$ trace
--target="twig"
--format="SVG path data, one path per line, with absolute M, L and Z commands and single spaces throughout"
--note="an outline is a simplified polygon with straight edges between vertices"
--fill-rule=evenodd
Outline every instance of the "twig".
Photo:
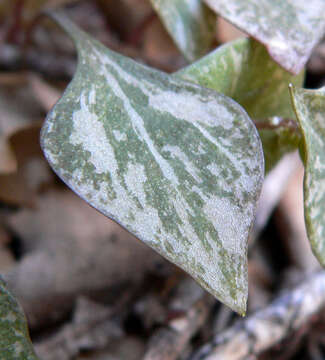
M 205 322 L 215 301 L 215 300 L 196 284 L 191 279 L 187 278 L 181 285 L 182 289 L 179 288 L 177 293 L 169 306 L 170 310 L 175 312 L 178 316 L 171 318 L 166 325 L 158 330 L 152 337 L 149 342 L 146 354 L 145 353 L 144 360 L 172 360 L 177 359 L 184 350 L 192 336 L 196 333 Z
M 157 267 L 161 266 L 162 270 L 171 268 L 168 263 L 139 241 L 134 238 L 119 226 L 99 214 L 71 192 L 67 191 L 51 191 L 39 198 L 37 210 L 26 210 L 18 213 L 10 218 L 10 226 L 24 241 L 25 247 L 30 250 L 12 270 L 5 275 L 8 286 L 16 295 L 24 309 L 32 329 L 38 328 L 59 320 L 72 308 L 75 300 L 78 296 L 96 293 L 105 289 L 110 292 L 112 296 L 139 286 L 148 272 L 161 272 Z
M 285 293 L 264 309 L 252 315 L 245 319 L 241 320 L 224 332 L 215 336 L 212 341 L 205 345 L 195 354 L 191 358 L 191 360 L 251 360 L 256 359 L 258 355 L 274 346 L 295 331 L 300 329 L 311 321 L 313 316 L 321 311 L 325 305 L 325 271 L 322 271 L 307 279 L 302 285 L 297 287 L 293 291 Z

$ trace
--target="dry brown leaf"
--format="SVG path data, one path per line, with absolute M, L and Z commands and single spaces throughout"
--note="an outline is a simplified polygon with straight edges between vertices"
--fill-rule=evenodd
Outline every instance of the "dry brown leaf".
M 125 40 L 129 38 L 130 34 L 134 35 L 134 32 L 141 28 L 153 11 L 149 1 L 147 0 L 118 0 L 120 1 L 112 0 L 97 0 L 98 5 L 100 6 L 107 18 L 109 26 L 118 32 L 121 38 Z
M 9 173 L 15 171 L 17 168 L 17 162 L 12 149 L 8 141 L 9 135 L 19 128 L 26 124 L 26 120 L 22 112 L 16 110 L 17 104 L 14 99 L 10 99 L 10 95 L 7 92 L 8 87 L 3 87 L 3 89 L 0 89 L 0 173 Z M 12 77 L 6 76 L 5 81 L 12 80 Z
M 11 251 L 6 247 L 0 247 L 0 271 L 2 274 L 12 269 L 15 264 L 15 260 L 13 255 Z
M 12 150 L 6 138 L 0 136 L 0 173 L 9 173 L 13 172 L 17 170 L 17 162 L 14 155 Z
M 21 237 L 24 250 L 29 252 L 6 278 L 10 286 L 15 292 L 23 306 L 29 318 L 31 326 L 37 326 L 59 316 L 60 312 L 68 311 L 77 295 L 93 293 L 105 289 L 116 300 L 117 292 L 112 289 L 117 288 L 127 291 L 142 280 L 146 271 L 151 271 L 158 266 L 169 269 L 170 267 L 164 259 L 132 236 L 115 223 L 106 218 L 93 209 L 71 191 L 49 191 L 40 198 L 36 210 L 28 209 L 23 210 L 12 216 L 9 221 L 13 231 Z
M 72 321 L 64 326 L 55 334 L 35 346 L 36 352 L 40 359 L 45 360 L 69 360 L 74 359 L 84 350 L 99 350 L 104 349 L 108 346 L 113 344 L 124 336 L 120 321 L 115 321 L 112 318 L 113 312 L 111 308 L 95 302 L 81 296 L 77 301 Z
M 142 358 L 144 351 L 145 346 L 143 341 L 139 337 L 133 336 L 126 336 L 117 340 L 110 346 L 105 350 L 96 352 L 87 356 L 87 360 L 125 360 L 123 359 L 132 360 L 138 360 Z M 84 356 L 81 355 L 76 358 L 76 360 L 85 360 Z
M 185 59 L 181 54 L 159 19 L 156 16 L 147 27 L 144 32 L 143 37 L 143 54 L 147 61 L 154 66 L 169 72 L 177 71 L 181 66 L 185 66 Z
M 0 222 L 0 273 L 3 273 L 7 271 L 15 264 L 15 260 L 12 252 L 7 246 L 11 240 L 9 235 L 4 227 Z
M 21 26 L 28 26 L 32 20 L 44 10 L 50 7 L 52 8 L 62 6 L 75 2 L 80 0 L 28 0 L 22 1 L 13 0 L 9 1 L 0 1 L 0 18 L 9 18 L 10 23 L 17 21 L 16 16 L 21 16 L 21 20 L 20 18 L 19 21 L 21 21 Z
M 29 206 L 29 207 L 34 205 L 36 194 L 41 185 L 49 181 L 52 176 L 49 168 L 43 156 L 39 142 L 39 136 L 41 125 L 40 123 L 37 124 L 29 125 L 17 131 L 9 138 L 10 144 L 17 160 L 18 167 L 17 171 L 9 174 L 0 174 L 0 200 L 9 204 L 16 205 Z
M 10 143 L 9 138 L 17 131 L 24 128 L 30 124 L 41 115 L 41 110 L 38 104 L 28 90 L 27 83 L 27 78 L 25 73 L 14 73 L 9 75 L 8 73 L 0 73 L 0 82 L 1 86 L 0 91 L 0 174 L 7 174 L 17 170 L 17 160 L 14 153 L 14 149 Z
M 61 91 L 60 91 L 52 86 L 44 80 L 36 73 L 30 73 L 28 79 L 29 83 L 32 91 L 35 97 L 46 112 L 50 111 L 61 95 Z

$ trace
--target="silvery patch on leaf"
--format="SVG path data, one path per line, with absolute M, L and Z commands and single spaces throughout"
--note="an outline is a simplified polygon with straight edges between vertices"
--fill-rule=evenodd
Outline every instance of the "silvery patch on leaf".
M 322 0 L 311 0 L 307 1 L 303 0 L 204 0 L 208 6 L 227 20 L 237 26 L 245 32 L 265 45 L 273 59 L 290 72 L 297 74 L 302 70 L 309 57 L 314 47 L 321 39 L 325 32 L 325 2 Z
M 62 15 L 55 13 L 54 17 L 73 39 L 78 50 L 79 63 L 75 76 L 62 97 L 48 115 L 42 131 L 42 146 L 49 163 L 60 177 L 80 196 L 105 215 L 114 220 L 165 257 L 185 270 L 213 295 L 239 313 L 245 313 L 247 296 L 247 241 L 263 179 L 263 155 L 260 140 L 255 127 L 243 109 L 231 99 L 216 92 L 176 78 L 139 64 L 106 48 L 83 32 Z
M 305 166 L 304 185 L 304 210 L 307 233 L 309 239 L 314 253 L 320 263 L 325 267 L 325 87 L 318 90 L 309 90 L 291 87 L 291 91 L 293 101 L 303 138 L 301 145 L 301 152 Z

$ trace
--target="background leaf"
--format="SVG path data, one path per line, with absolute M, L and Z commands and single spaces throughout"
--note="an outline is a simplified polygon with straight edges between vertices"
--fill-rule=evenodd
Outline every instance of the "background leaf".
M 272 118 L 265 122 L 265 128 L 261 127 L 260 128 L 261 124 L 257 124 L 259 133 L 262 141 L 265 161 L 265 172 L 266 174 L 273 169 L 280 159 L 286 154 L 297 150 L 301 139 L 301 135 L 299 131 L 298 125 L 293 121 L 287 121 L 280 118 Z M 273 122 L 276 125 L 272 125 Z
M 304 73 L 294 76 L 283 69 L 271 59 L 264 46 L 251 39 L 241 38 L 220 47 L 200 60 L 174 74 L 175 76 L 218 91 L 230 97 L 243 106 L 250 116 L 255 120 L 261 136 L 266 161 L 265 168 L 267 173 L 286 152 L 296 149 L 299 138 L 294 128 L 287 126 L 288 122 L 283 122 L 277 117 L 286 118 L 294 118 L 288 87 L 290 82 L 297 86 L 301 86 L 304 78 Z
M 193 61 L 205 55 L 211 46 L 215 35 L 216 15 L 200 0 L 150 0 L 153 6 L 159 15 L 166 28 L 178 47 L 189 61 Z
M 291 87 L 293 102 L 301 129 L 303 140 L 301 144 L 301 151 L 305 166 L 304 187 L 304 208 L 307 233 L 312 246 L 313 252 L 321 264 L 325 267 L 325 170 L 325 87 L 318 90 L 309 90 Z
M 241 107 L 230 99 L 211 90 L 180 80 L 144 66 L 109 50 L 82 32 L 64 17 L 55 15 L 56 19 L 74 39 L 78 50 L 79 62 L 75 76 L 65 93 L 48 116 L 42 132 L 42 142 L 46 157 L 59 176 L 79 195 L 104 214 L 122 225 L 133 234 L 189 273 L 205 288 L 237 312 L 245 313 L 247 293 L 247 240 L 263 178 L 263 157 L 260 141 L 254 126 Z
M 29 336 L 25 317 L 19 304 L 7 288 L 5 283 L 0 276 L 0 346 L 1 358 L 7 360 L 38 360 L 34 352 Z
M 224 94 L 230 97 L 243 106 L 251 118 L 262 120 L 273 116 L 286 117 L 294 117 L 288 87 L 289 83 L 301 87 L 304 75 L 302 71 L 298 76 L 294 76 L 283 69 L 275 62 L 271 59 L 266 50 L 265 47 L 252 39 L 244 38 L 239 39 L 221 46 L 203 58 L 173 74 L 181 78 L 215 90 Z
M 301 71 L 310 56 L 312 49 L 323 36 L 325 29 L 325 20 L 324 16 L 325 8 L 325 2 L 322 0 L 312 0 L 308 1 L 302 0 L 204 0 L 213 10 L 232 23 L 240 28 L 254 38 L 265 44 L 272 58 L 273 58 L 287 70 L 297 74 Z

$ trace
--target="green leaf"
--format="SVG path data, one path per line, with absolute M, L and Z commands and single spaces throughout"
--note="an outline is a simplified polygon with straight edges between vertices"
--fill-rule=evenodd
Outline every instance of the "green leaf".
M 260 140 L 253 124 L 241 107 L 230 99 L 211 90 L 175 78 L 137 63 L 111 51 L 75 27 L 69 20 L 56 14 L 55 18 L 73 38 L 78 50 L 79 62 L 76 74 L 64 95 L 49 114 L 42 132 L 42 145 L 49 163 L 61 178 L 78 194 L 105 215 L 119 223 L 133 234 L 194 277 L 202 286 L 240 314 L 245 312 L 247 293 L 247 241 L 263 179 L 263 156 Z
M 263 120 L 273 116 L 294 118 L 288 87 L 290 82 L 296 86 L 301 86 L 305 75 L 302 71 L 298 76 L 294 76 L 283 69 L 270 58 L 264 46 L 251 39 L 245 38 L 241 38 L 221 46 L 203 58 L 173 74 L 183 79 L 220 92 L 230 97 L 243 106 L 251 118 Z
M 9 291 L 3 279 L 0 276 L 0 349 L 1 359 L 10 360 L 38 360 L 34 352 L 29 336 L 25 317 L 21 308 L 17 301 Z
M 302 70 L 310 55 L 314 47 L 324 34 L 325 30 L 325 0 L 216 0 L 204 0 L 208 6 L 223 17 L 262 43 L 267 47 L 271 57 L 286 69 L 291 72 L 297 74 Z
M 305 167 L 304 186 L 304 210 L 307 232 L 314 254 L 322 265 L 325 266 L 325 169 L 325 87 L 318 90 L 309 90 L 292 87 L 291 91 L 293 102 L 301 129 L 303 140 L 301 144 L 301 152 Z
M 169 33 L 178 47 L 189 61 L 193 61 L 205 55 L 210 48 L 215 36 L 216 15 L 200 0 L 151 0 L 151 2 Z
M 286 121 L 280 118 L 273 118 L 265 123 L 266 128 L 259 128 L 259 133 L 262 141 L 265 161 L 265 173 L 267 174 L 278 162 L 285 154 L 295 151 L 298 147 L 301 140 L 301 135 L 298 127 L 294 121 Z M 275 125 L 272 129 L 272 123 L 279 123 L 279 125 Z
M 262 140 L 265 157 L 266 173 L 270 170 L 285 153 L 296 149 L 299 136 L 291 127 L 287 127 L 285 121 L 283 126 L 275 123 L 279 121 L 278 117 L 287 118 L 294 118 L 288 87 L 290 83 L 301 87 L 305 73 L 294 76 L 283 69 L 270 58 L 264 46 L 251 39 L 241 38 L 218 48 L 214 51 L 200 60 L 174 74 L 175 76 L 218 91 L 232 98 L 237 102 L 242 105 L 257 125 Z

